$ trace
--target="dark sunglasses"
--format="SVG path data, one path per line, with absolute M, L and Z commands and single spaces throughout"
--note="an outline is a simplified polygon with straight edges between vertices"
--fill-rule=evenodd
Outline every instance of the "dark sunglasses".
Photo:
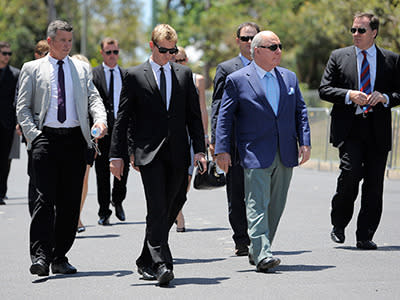
M 275 51 L 278 49 L 278 46 L 281 51 L 282 49 L 282 44 L 274 44 L 270 46 L 256 46 L 259 48 L 266 48 L 274 52 Z
M 354 27 L 350 29 L 350 31 L 353 35 L 354 34 L 358 31 L 359 34 L 363 34 L 368 30 L 365 28 L 356 28 Z
M 2 51 L 1 54 L 4 56 L 8 56 L 6 55 L 11 56 L 12 56 L 12 52 L 7 52 L 3 51 L 5 52 Z
M 175 62 L 178 63 L 182 63 L 186 61 L 186 58 L 182 59 L 176 59 Z
M 239 39 L 244 42 L 248 42 L 250 39 L 250 41 L 253 40 L 254 36 L 240 36 Z
M 161 54 L 164 54 L 168 52 L 171 54 L 175 54 L 178 53 L 178 48 L 176 46 L 173 48 L 168 48 L 160 47 L 154 42 L 153 42 L 154 44 L 158 49 Z
M 114 55 L 118 55 L 119 54 L 119 50 L 107 50 L 109 51 L 105 51 L 106 55 L 111 55 L 112 52 Z

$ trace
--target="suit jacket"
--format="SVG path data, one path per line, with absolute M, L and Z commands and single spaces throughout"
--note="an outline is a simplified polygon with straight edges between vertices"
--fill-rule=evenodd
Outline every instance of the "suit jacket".
M 14 130 L 16 125 L 15 102 L 15 95 L 16 87 L 20 70 L 11 66 L 7 65 L 3 70 L 4 74 L 1 74 L 0 83 L 0 125 L 4 128 Z
M 109 134 L 111 134 L 113 126 L 115 121 L 114 112 L 115 108 L 114 107 L 114 103 L 110 101 L 104 70 L 104 68 L 102 64 L 92 69 L 93 77 L 93 82 L 99 92 L 100 95 L 106 110 L 107 116 L 107 122 Z M 123 76 L 124 70 L 119 67 L 118 67 L 122 80 Z
M 356 105 L 345 105 L 345 99 L 346 93 L 350 90 L 359 90 L 356 51 L 355 46 L 338 49 L 333 51 L 329 59 L 323 75 L 319 89 L 319 94 L 321 99 L 333 103 L 331 114 L 331 123 L 330 142 L 336 147 L 340 146 L 346 139 L 350 131 L 355 115 Z M 386 94 L 389 98 L 389 105 L 386 107 L 380 103 L 373 107 L 373 112 L 367 116 L 373 119 L 374 132 L 370 136 L 375 138 L 378 146 L 384 151 L 389 151 L 391 148 L 391 107 L 395 106 L 400 104 L 400 64 L 399 55 L 384 49 L 377 47 L 376 58 L 377 58 L 375 83 L 374 90 Z
M 190 156 L 187 129 L 192 140 L 192 144 L 195 152 L 205 152 L 204 136 L 199 103 L 190 68 L 171 62 L 172 87 L 170 105 L 167 110 L 156 82 L 150 63 L 147 61 L 137 67 L 129 68 L 124 75 L 118 114 L 113 130 L 110 157 L 122 157 L 125 145 L 127 129 L 130 125 L 132 129 L 130 153 L 135 155 L 135 165 L 140 166 L 149 164 L 153 159 L 163 144 L 167 142 L 171 153 L 172 163 L 178 167 L 188 165 L 190 161 Z
M 243 68 L 243 63 L 239 56 L 236 57 L 221 63 L 217 66 L 216 73 L 213 83 L 214 83 L 214 87 L 212 99 L 211 127 L 211 144 L 215 144 L 215 140 L 217 121 L 225 84 L 226 77 L 230 74 L 242 68 Z
M 31 147 L 32 141 L 41 134 L 45 118 L 50 105 L 51 92 L 50 69 L 49 56 L 43 58 L 25 63 L 22 68 L 19 81 L 19 87 L 17 103 L 17 118 L 19 123 L 28 142 L 28 151 Z M 107 124 L 106 114 L 105 109 L 99 94 L 92 81 L 92 74 L 88 64 L 77 59 L 68 58 L 71 73 L 73 88 L 73 94 L 75 102 L 75 106 L 82 133 L 89 146 L 91 146 L 89 118 L 89 112 L 95 122 L 100 122 Z
M 264 88 L 256 71 L 255 62 L 227 76 L 226 84 L 217 124 L 216 145 L 215 153 L 229 152 L 231 140 L 231 129 L 233 120 L 236 119 L 237 137 L 237 143 L 243 168 L 268 168 L 272 163 L 279 147 L 281 161 L 287 167 L 293 167 L 298 165 L 298 146 L 310 145 L 310 129 L 308 121 L 306 106 L 300 91 L 295 73 L 280 67 L 275 68 L 280 90 L 280 97 L 277 115 L 276 116 L 265 95 Z

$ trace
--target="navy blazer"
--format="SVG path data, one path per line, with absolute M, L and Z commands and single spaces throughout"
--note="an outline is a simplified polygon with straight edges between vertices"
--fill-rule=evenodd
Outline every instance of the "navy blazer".
M 280 90 L 279 108 L 276 116 L 265 95 L 264 88 L 257 73 L 254 63 L 233 73 L 227 77 L 224 93 L 217 123 L 216 144 L 216 154 L 225 152 L 229 152 L 231 139 L 231 129 L 233 120 L 236 119 L 237 143 L 243 168 L 268 168 L 272 163 L 279 148 L 282 163 L 287 167 L 293 167 L 298 165 L 298 145 L 310 146 L 310 130 L 306 106 L 300 91 L 295 73 L 280 67 L 275 68 Z

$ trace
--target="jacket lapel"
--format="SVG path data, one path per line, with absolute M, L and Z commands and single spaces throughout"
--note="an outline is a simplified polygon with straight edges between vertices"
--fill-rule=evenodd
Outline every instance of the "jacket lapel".
M 376 70 L 375 81 L 374 85 L 373 90 L 378 90 L 381 85 L 381 82 L 382 78 L 386 78 L 384 72 L 385 60 L 385 56 L 383 52 L 377 47 L 376 48 Z
M 264 86 L 263 86 L 255 68 L 254 64 L 251 64 L 248 69 L 249 71 L 245 74 L 248 76 L 248 80 L 250 85 L 254 91 L 256 93 L 258 102 L 259 102 L 263 105 L 269 108 L 270 112 L 274 114 L 273 110 L 270 104 L 265 95 Z
M 102 70 L 99 75 L 100 75 L 101 88 L 102 88 L 104 92 L 107 97 L 106 101 L 109 102 L 108 91 L 106 80 L 104 67 L 102 65 Z
M 144 65 L 144 76 L 146 79 L 151 90 L 151 92 L 157 99 L 161 106 L 162 105 L 165 109 L 165 106 L 162 99 L 161 94 L 155 79 L 154 76 L 154 74 L 151 65 L 149 61 L 147 61 Z

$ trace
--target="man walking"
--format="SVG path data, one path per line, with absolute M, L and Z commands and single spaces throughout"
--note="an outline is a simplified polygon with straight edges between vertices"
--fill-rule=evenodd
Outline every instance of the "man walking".
M 400 104 L 400 56 L 392 52 L 376 46 L 375 41 L 379 27 L 379 19 L 371 13 L 357 13 L 354 17 L 351 30 L 354 45 L 333 51 L 329 59 L 322 78 L 319 93 L 321 99 L 333 103 L 331 115 L 331 127 L 330 142 L 339 149 L 340 167 L 341 172 L 338 178 L 336 192 L 332 199 L 331 221 L 333 226 L 331 233 L 331 239 L 337 243 L 345 243 L 345 229 L 351 220 L 359 188 L 359 183 L 363 179 L 361 199 L 361 208 L 357 218 L 356 247 L 360 249 L 371 250 L 377 249 L 377 245 L 373 241 L 373 237 L 377 229 L 381 217 L 383 201 L 383 186 L 387 157 L 388 153 L 391 149 L 392 132 L 391 127 L 391 108 Z
M 79 60 L 72 59 L 68 56 L 72 46 L 73 27 L 65 21 L 55 20 L 50 23 L 47 30 L 47 40 L 50 48 L 48 56 L 24 64 L 21 72 L 17 104 L 17 118 L 27 142 L 27 146 L 32 156 L 32 169 L 34 174 L 35 184 L 39 197 L 35 200 L 30 229 L 30 251 L 32 262 L 30 273 L 40 276 L 47 276 L 49 272 L 49 263 L 53 273 L 69 274 L 78 272 L 69 262 L 66 255 L 74 242 L 79 215 L 83 181 L 86 165 L 86 153 L 88 144 L 91 146 L 89 122 L 89 113 L 94 121 L 94 127 L 101 131 L 101 136 L 106 135 L 106 113 L 98 93 L 92 82 L 89 65 Z
M 251 242 L 249 250 L 249 262 L 256 265 L 258 272 L 265 272 L 279 265 L 280 259 L 272 255 L 271 247 L 279 221 L 284 209 L 293 167 L 298 165 L 298 158 L 301 157 L 300 164 L 304 163 L 310 158 L 310 132 L 306 107 L 299 88 L 296 75 L 292 72 L 278 66 L 281 59 L 282 45 L 278 36 L 270 31 L 262 31 L 255 36 L 251 44 L 252 63 L 227 77 L 217 124 L 216 137 L 216 152 L 218 165 L 227 173 L 233 159 L 229 153 L 232 141 L 232 132 L 233 120 L 236 119 L 236 136 L 239 153 L 244 172 L 245 199 L 249 234 Z

